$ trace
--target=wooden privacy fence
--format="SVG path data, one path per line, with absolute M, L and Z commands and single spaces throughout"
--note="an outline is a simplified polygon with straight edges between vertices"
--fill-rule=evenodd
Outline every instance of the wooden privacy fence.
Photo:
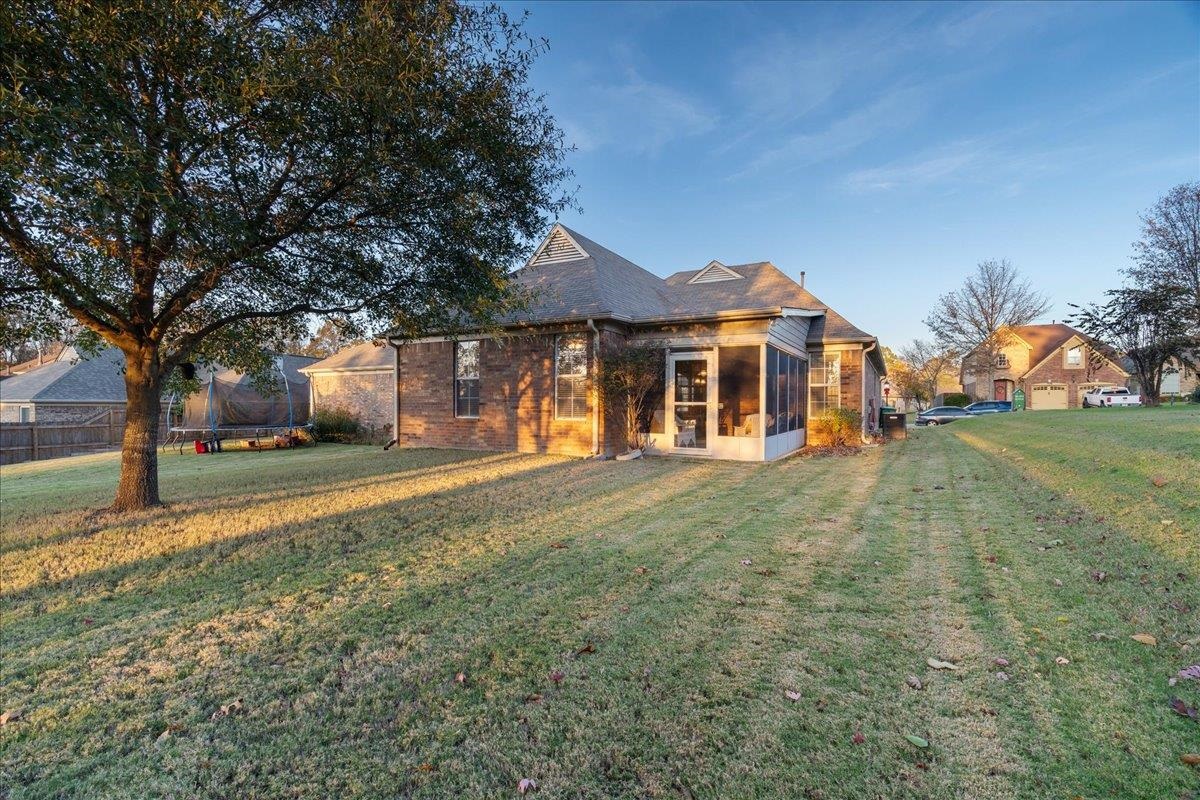
M 104 450 L 121 444 L 124 427 L 124 409 L 103 411 L 88 422 L 72 424 L 30 423 L 0 423 L 0 465 L 56 458 Z M 166 435 L 166 425 L 160 422 L 159 441 Z

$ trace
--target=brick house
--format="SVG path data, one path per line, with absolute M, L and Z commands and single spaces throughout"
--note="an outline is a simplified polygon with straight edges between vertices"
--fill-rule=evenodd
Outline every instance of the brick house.
M 1130 375 L 1120 366 L 1118 357 L 1109 349 L 1095 343 L 1078 330 L 1060 322 L 1046 325 L 1028 325 L 1011 328 L 1005 344 L 998 355 L 994 370 L 993 384 L 989 387 L 986 365 L 981 363 L 981 355 L 973 351 L 964 357 L 961 377 L 963 392 L 976 400 L 1011 400 L 1017 388 L 1024 392 L 1027 409 L 1034 410 L 1078 408 L 1082 406 L 1082 395 L 1090 388 L 1103 385 L 1125 385 Z
M 631 344 L 651 345 L 663 353 L 663 390 L 649 430 L 652 452 L 745 460 L 772 460 L 804 446 L 809 418 L 825 409 L 840 407 L 864 411 L 863 433 L 875 430 L 885 369 L 877 340 L 848 322 L 768 261 L 730 266 L 714 261 L 700 269 L 678 272 L 664 279 L 558 223 L 513 279 L 533 297 L 524 310 L 500 321 L 499 332 L 393 340 L 396 350 L 396 419 L 398 443 L 405 447 L 447 447 L 573 454 L 614 454 L 624 450 L 623 431 L 601 410 L 593 380 L 600 353 Z
M 80 424 L 89 422 L 112 411 L 118 413 L 123 426 L 126 397 L 123 374 L 124 361 L 119 349 L 107 348 L 93 355 L 81 353 L 72 347 L 62 347 L 54 359 L 0 381 L 0 423 Z
M 355 418 L 367 431 L 371 439 L 384 443 L 393 438 L 395 419 L 396 355 L 394 350 L 383 341 L 361 343 L 341 350 L 327 358 L 300 369 L 309 379 L 310 406 L 316 413 L 325 410 L 341 410 Z

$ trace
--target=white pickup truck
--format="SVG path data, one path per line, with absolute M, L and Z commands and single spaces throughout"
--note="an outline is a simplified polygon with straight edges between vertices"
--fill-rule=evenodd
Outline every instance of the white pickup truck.
M 1086 407 L 1141 406 L 1140 394 L 1131 394 L 1128 389 L 1124 387 L 1108 386 L 1110 387 L 1097 387 L 1090 390 L 1083 395 L 1082 405 Z

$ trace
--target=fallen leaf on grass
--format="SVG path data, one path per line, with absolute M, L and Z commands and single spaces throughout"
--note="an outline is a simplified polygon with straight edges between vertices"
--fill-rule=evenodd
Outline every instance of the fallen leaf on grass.
M 465 686 L 466 681 L 466 677 L 464 672 L 458 672 L 455 677 L 455 682 L 459 684 L 464 684 Z
M 1186 765 L 1196 767 L 1200 767 L 1200 754 L 1185 754 L 1180 757 L 1181 762 Z
M 1055 663 L 1061 666 L 1069 665 L 1071 663 L 1069 659 L 1064 657 L 1060 656 L 1055 658 Z
M 1200 680 L 1200 664 L 1196 664 L 1183 668 L 1178 673 L 1178 677 L 1185 679 Z
M 518 791 L 522 796 L 529 792 L 537 789 L 537 783 L 533 779 L 527 778 L 522 778 L 518 783 Z
M 1006 658 L 1002 657 L 998 657 L 994 659 L 994 665 L 1002 667 L 1006 667 L 1010 665 L 1010 662 Z
M 523 698 L 523 702 L 527 704 L 534 704 L 542 702 L 543 698 L 541 694 L 537 693 L 532 693 L 527 695 Z
M 1114 641 L 1116 637 L 1110 634 L 1102 632 L 1097 632 L 1092 634 L 1092 639 L 1096 641 Z
M 638 566 L 632 571 L 636 574 L 641 575 L 648 573 L 648 568 L 644 566 Z
M 436 769 L 433 764 L 428 762 L 425 762 L 418 765 L 416 769 L 421 772 L 432 772 Z
M 549 675 L 549 679 L 555 683 L 560 683 L 565 679 L 565 675 L 562 671 L 558 670 L 553 670 Z
M 183 726 L 177 723 L 172 723 L 167 726 L 159 735 L 156 739 L 156 743 L 161 743 L 167 740 L 173 735 L 182 731 L 183 730 Z
M 857 745 L 865 743 L 865 737 L 861 731 L 855 731 L 852 737 L 852 742 Z
M 930 657 L 926 659 L 928 666 L 937 670 L 957 670 L 960 668 L 955 664 L 947 661 L 943 661 Z
M 567 545 L 563 542 L 556 541 L 549 544 L 549 547 L 556 549 L 566 549 Z
M 1195 721 L 1200 719 L 1200 712 L 1196 708 L 1189 705 L 1181 699 L 1177 697 L 1172 697 L 1169 702 L 1171 709 L 1180 715 L 1191 719 Z
M 914 746 L 924 749 L 929 747 L 929 742 L 925 739 L 921 737 L 909 734 L 905 734 L 905 739 Z
M 753 563 L 751 559 L 742 559 L 739 563 L 743 566 L 749 566 Z
M 218 711 L 214 712 L 211 719 L 215 720 L 224 717 L 232 716 L 241 712 L 244 707 L 244 703 L 243 698 L 238 698 L 232 702 L 221 706 Z
M 801 693 L 793 690 L 785 690 L 784 694 L 786 698 L 794 702 L 798 702 L 801 698 Z
M 1152 635 L 1145 633 L 1132 634 L 1131 639 L 1145 645 L 1153 647 L 1157 645 L 1157 639 Z
M 921 681 L 916 675 L 909 675 L 906 679 L 907 685 L 916 690 L 920 690 L 924 687 Z
M 1169 481 L 1165 478 L 1160 476 L 1156 476 L 1151 479 L 1151 483 L 1156 487 L 1160 488 L 1166 485 Z
M 595 653 L 596 649 L 593 643 L 590 641 L 581 648 L 575 652 L 576 657 L 587 654 Z
M 1009 677 L 1007 673 L 1003 671 L 998 671 L 995 676 L 999 681 L 1005 682 L 1009 680 Z
M 1094 571 L 1090 574 L 1095 582 L 1100 583 L 1104 582 L 1108 575 L 1105 571 Z
M 22 712 L 18 709 L 10 709 L 0 714 L 0 726 L 7 725 L 13 722 L 19 721 L 22 717 Z

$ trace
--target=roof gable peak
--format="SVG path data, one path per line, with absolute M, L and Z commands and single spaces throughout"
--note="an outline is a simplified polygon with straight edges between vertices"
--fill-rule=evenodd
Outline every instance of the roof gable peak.
M 556 223 L 528 262 L 529 266 L 554 263 L 560 263 L 585 259 L 590 256 L 560 223 Z
M 744 279 L 744 276 L 738 273 L 714 259 L 689 280 L 688 284 L 710 283 L 731 280 L 737 280 Z

